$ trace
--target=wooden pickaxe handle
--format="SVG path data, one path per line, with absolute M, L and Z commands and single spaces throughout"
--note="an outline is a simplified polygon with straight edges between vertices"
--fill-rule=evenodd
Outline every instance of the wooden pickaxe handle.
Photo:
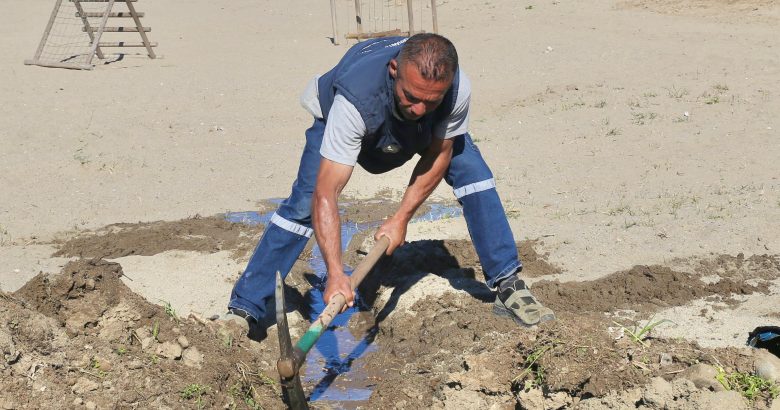
M 310 349 L 314 346 L 321 335 L 328 327 L 337 314 L 339 314 L 346 303 L 346 297 L 339 292 L 331 298 L 327 306 L 316 320 L 312 323 L 307 331 L 299 340 L 294 347 L 292 358 L 283 358 L 276 364 L 280 375 L 285 378 L 292 378 L 297 372 Z M 368 273 L 385 253 L 390 243 L 388 237 L 382 236 L 363 259 L 352 273 L 350 277 L 350 281 L 352 289 L 356 289 Z

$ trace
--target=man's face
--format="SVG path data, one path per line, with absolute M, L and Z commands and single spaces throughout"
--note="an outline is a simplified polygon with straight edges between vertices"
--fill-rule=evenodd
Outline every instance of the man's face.
M 407 63 L 402 66 L 398 65 L 395 59 L 390 62 L 389 69 L 390 75 L 396 80 L 394 90 L 396 104 L 399 112 L 404 119 L 409 120 L 418 120 L 426 114 L 432 112 L 439 106 L 451 84 L 452 80 L 446 81 L 437 81 L 427 80 L 423 78 L 415 64 Z

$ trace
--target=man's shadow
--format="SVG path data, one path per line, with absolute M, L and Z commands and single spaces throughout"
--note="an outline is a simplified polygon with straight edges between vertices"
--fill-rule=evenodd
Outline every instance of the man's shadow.
M 493 303 L 495 295 L 485 283 L 481 274 L 478 276 L 473 266 L 463 266 L 444 240 L 421 240 L 405 244 L 396 250 L 392 256 L 381 259 L 359 287 L 359 291 L 367 305 L 373 308 L 378 308 L 379 290 L 383 288 L 393 288 L 392 293 L 376 315 L 375 326 L 379 326 L 396 308 L 403 294 L 408 291 L 427 276 L 434 275 L 447 280 L 454 290 L 464 291 L 477 300 L 487 303 Z M 475 255 L 473 259 L 475 264 L 478 263 Z M 470 242 L 463 242 L 471 246 Z M 472 248 L 465 251 L 474 251 Z
M 495 296 L 471 266 L 462 266 L 443 240 L 422 240 L 406 244 L 396 249 L 392 256 L 384 256 L 368 274 L 358 288 L 360 300 L 359 310 L 369 311 L 379 309 L 373 324 L 365 333 L 364 337 L 350 353 L 345 356 L 328 359 L 328 368 L 332 369 L 313 389 L 312 400 L 317 392 L 324 392 L 335 381 L 339 374 L 349 371 L 355 359 L 359 358 L 373 343 L 379 333 L 380 325 L 397 307 L 401 297 L 424 278 L 432 274 L 448 280 L 454 290 L 464 291 L 476 299 L 485 303 L 492 303 Z M 381 306 L 379 297 L 383 288 L 392 288 L 391 294 Z M 320 279 L 313 275 L 306 277 L 313 285 Z M 466 251 L 473 251 L 472 245 L 464 241 L 471 248 Z M 474 255 L 474 263 L 478 263 Z

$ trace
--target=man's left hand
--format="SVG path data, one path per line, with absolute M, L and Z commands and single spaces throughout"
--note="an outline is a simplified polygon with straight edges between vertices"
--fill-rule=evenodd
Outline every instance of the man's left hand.
M 391 255 L 396 248 L 404 244 L 407 228 L 408 221 L 402 219 L 396 216 L 393 216 L 385 221 L 375 234 L 374 239 L 377 240 L 383 236 L 387 236 L 390 242 L 385 255 Z

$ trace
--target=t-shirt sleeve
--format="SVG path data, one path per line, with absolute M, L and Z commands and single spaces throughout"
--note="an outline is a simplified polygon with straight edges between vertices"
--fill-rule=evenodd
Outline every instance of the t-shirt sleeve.
M 434 137 L 442 139 L 447 139 L 467 133 L 470 114 L 469 109 L 471 93 L 471 87 L 470 80 L 462 69 L 459 72 L 459 84 L 456 101 L 452 111 L 448 118 L 437 125 L 433 132 Z
M 321 156 L 335 162 L 346 165 L 353 166 L 357 163 L 358 156 L 360 152 L 362 140 L 366 132 L 365 124 L 356 108 L 342 94 L 336 94 L 327 118 L 322 144 L 320 150 Z

